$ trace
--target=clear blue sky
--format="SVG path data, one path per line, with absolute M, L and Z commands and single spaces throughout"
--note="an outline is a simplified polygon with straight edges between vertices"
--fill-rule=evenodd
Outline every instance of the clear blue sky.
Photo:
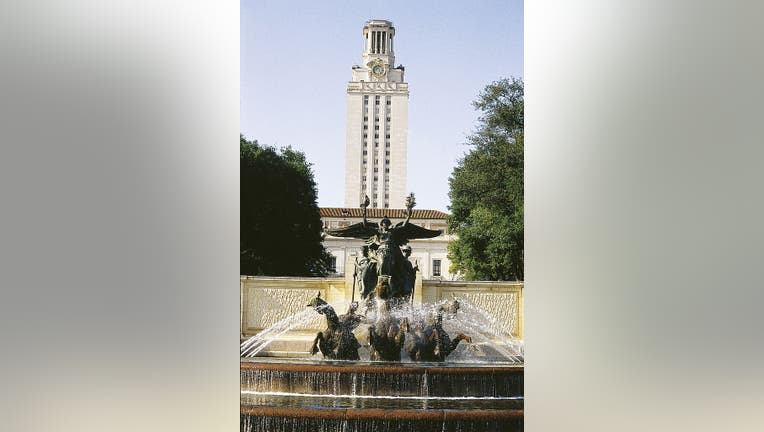
M 351 77 L 351 66 L 361 62 L 363 24 L 370 19 L 391 20 L 396 28 L 395 52 L 396 63 L 405 65 L 405 79 L 410 85 L 407 189 L 417 195 L 417 208 L 448 211 L 448 179 L 459 158 L 470 149 L 464 143 L 475 126 L 478 115 L 471 104 L 484 86 L 502 77 L 523 77 L 523 1 L 396 1 L 370 2 L 257 0 L 241 2 L 241 131 L 247 138 L 278 147 L 289 145 L 304 152 L 312 164 L 318 186 L 319 206 L 340 207 L 344 205 L 346 86 Z

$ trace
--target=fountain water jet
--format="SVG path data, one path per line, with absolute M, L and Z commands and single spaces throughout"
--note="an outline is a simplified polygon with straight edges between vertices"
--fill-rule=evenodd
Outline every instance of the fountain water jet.
M 312 311 L 306 310 L 290 316 L 274 324 L 241 344 L 240 349 L 240 355 L 243 357 L 251 357 L 255 356 L 271 342 L 287 332 L 303 325 L 314 318 Z

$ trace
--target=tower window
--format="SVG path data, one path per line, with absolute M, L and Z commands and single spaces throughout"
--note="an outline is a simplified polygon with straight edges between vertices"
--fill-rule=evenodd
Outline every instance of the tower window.
M 433 265 L 433 276 L 441 276 L 441 260 L 439 259 L 433 259 L 432 263 Z
M 390 143 L 388 142 L 386 142 L 385 145 L 388 149 L 390 147 Z
M 386 103 L 387 106 L 390 106 L 391 104 L 391 100 L 387 100 Z
M 379 130 L 379 125 L 375 125 L 374 128 L 375 130 Z
M 364 130 L 368 130 L 368 125 L 364 124 L 363 127 Z
M 390 169 L 389 168 L 385 168 L 385 173 L 389 173 L 390 171 Z
M 387 118 L 386 116 L 386 121 L 389 122 L 390 122 L 391 118 L 388 116 Z
M 386 156 L 390 156 L 390 151 L 387 151 L 385 152 Z
M 368 137 L 367 133 L 364 133 L 363 136 L 363 138 L 367 138 Z
M 386 134 L 385 137 L 386 139 L 390 139 L 391 134 L 390 136 L 390 134 Z
M 375 122 L 379 122 L 379 117 L 375 117 Z
M 364 116 L 363 119 L 364 121 L 368 121 L 368 116 Z
M 377 139 L 379 138 L 379 134 L 376 134 L 375 132 L 374 138 Z
M 367 150 L 364 150 L 363 153 L 363 155 L 367 155 Z

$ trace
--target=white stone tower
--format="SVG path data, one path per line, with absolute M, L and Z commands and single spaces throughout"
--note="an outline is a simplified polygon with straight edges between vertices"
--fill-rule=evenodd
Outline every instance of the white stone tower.
M 408 105 L 408 83 L 404 82 L 404 66 L 395 66 L 394 47 L 395 28 L 389 20 L 370 20 L 365 23 L 363 30 L 363 45 L 362 64 L 352 66 L 352 79 L 347 85 L 347 113 L 345 207 L 358 207 L 363 200 L 364 194 L 369 196 L 372 208 L 404 208 L 406 192 Z

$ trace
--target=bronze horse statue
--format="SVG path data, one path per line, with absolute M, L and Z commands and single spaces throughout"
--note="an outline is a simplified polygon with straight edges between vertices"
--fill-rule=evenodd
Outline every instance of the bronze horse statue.
M 400 361 L 402 348 L 405 340 L 405 332 L 408 327 L 408 321 L 405 319 L 402 321 L 390 314 L 390 302 L 391 298 L 389 280 L 388 278 L 383 276 L 379 280 L 375 288 L 378 306 L 376 320 L 369 328 L 370 360 Z
M 352 331 L 360 324 L 362 317 L 354 313 L 359 304 L 355 303 L 351 304 L 347 313 L 338 317 L 334 310 L 327 302 L 321 299 L 320 290 L 317 295 L 307 306 L 315 308 L 317 312 L 326 316 L 327 329 L 322 332 L 318 332 L 314 340 L 310 350 L 310 354 L 316 354 L 319 350 L 323 354 L 324 358 L 344 360 L 360 360 L 358 350 L 361 346 Z
M 460 333 L 452 340 L 442 326 L 442 321 L 444 312 L 450 315 L 455 315 L 459 308 L 459 302 L 455 299 L 447 306 L 441 305 L 437 310 L 434 318 L 422 319 L 410 325 L 405 326 L 409 336 L 405 342 L 404 349 L 409 355 L 412 360 L 417 361 L 442 362 L 450 354 L 455 350 L 460 341 L 464 340 L 471 345 L 473 340 L 468 336 Z

